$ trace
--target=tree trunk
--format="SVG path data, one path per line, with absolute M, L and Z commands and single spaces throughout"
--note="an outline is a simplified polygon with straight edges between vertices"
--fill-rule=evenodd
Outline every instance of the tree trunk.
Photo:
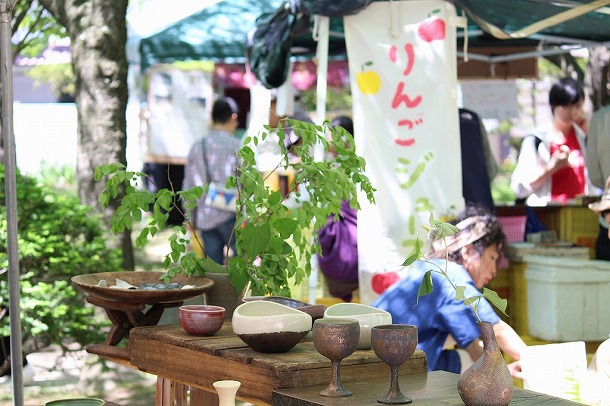
M 125 48 L 127 38 L 126 17 L 128 0 L 87 0 L 40 0 L 41 4 L 67 29 L 71 42 L 71 51 L 72 65 L 75 77 L 75 95 L 78 117 L 78 146 L 77 167 L 78 189 L 81 202 L 102 211 L 98 203 L 98 196 L 102 190 L 102 185 L 94 181 L 93 176 L 94 169 L 101 164 L 116 162 L 126 164 L 126 110 L 128 94 L 127 81 L 127 63 Z M 123 250 L 123 267 L 128 270 L 134 270 L 133 252 L 130 233 L 127 231 L 118 236 L 115 246 Z M 104 221 L 109 224 L 110 213 L 115 209 L 111 207 L 103 213 Z
M 582 83 L 585 76 L 585 72 L 581 69 L 576 60 L 576 58 L 569 53 L 563 53 L 565 54 L 553 55 L 543 57 L 548 60 L 554 64 L 562 70 L 568 76 L 572 77 Z
M 600 46 L 589 49 L 589 59 L 587 69 L 587 73 L 585 76 L 585 92 L 592 105 L 593 111 L 610 104 L 610 51 L 605 47 Z

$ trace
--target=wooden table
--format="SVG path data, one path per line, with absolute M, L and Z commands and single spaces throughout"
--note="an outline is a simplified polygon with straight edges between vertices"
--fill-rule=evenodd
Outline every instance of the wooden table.
M 324 389 L 325 385 L 317 385 L 303 388 L 281 389 L 274 391 L 272 401 L 273 406 L 318 406 L 329 405 L 338 406 L 342 405 L 357 406 L 380 406 L 376 399 L 388 391 L 390 379 L 388 374 L 385 378 L 369 379 L 352 382 L 343 385 L 349 390 L 353 392 L 353 396 L 341 398 L 326 398 L 319 395 L 319 391 Z M 464 405 L 457 391 L 457 383 L 459 375 L 441 371 L 406 376 L 401 373 L 400 380 L 401 392 L 413 399 L 413 405 L 423 406 Z M 510 405 L 540 405 L 544 406 L 579 405 L 578 403 L 526 390 L 516 388 Z
M 158 383 L 157 406 L 168 404 L 161 399 L 171 397 L 164 393 L 174 385 L 181 385 L 210 392 L 215 395 L 207 398 L 209 402 L 216 397 L 212 383 L 219 380 L 232 379 L 242 382 L 237 397 L 258 405 L 271 405 L 273 390 L 322 385 L 328 385 L 331 377 L 331 362 L 318 353 L 309 336 L 287 353 L 279 354 L 264 354 L 255 352 L 245 345 L 232 331 L 228 321 L 220 331 L 211 337 L 198 337 L 189 335 L 178 325 L 136 327 L 131 330 L 129 336 L 129 363 L 140 370 L 157 375 L 160 379 Z M 341 381 L 346 384 L 366 377 L 370 379 L 381 378 L 389 382 L 389 367 L 378 358 L 372 350 L 359 350 L 341 362 Z M 401 367 L 401 375 L 426 373 L 428 360 L 422 351 L 417 350 L 412 358 Z M 197 397 L 202 399 L 199 404 L 210 405 L 203 400 L 205 396 L 201 391 L 195 391 Z M 196 406 L 191 397 L 191 405 Z

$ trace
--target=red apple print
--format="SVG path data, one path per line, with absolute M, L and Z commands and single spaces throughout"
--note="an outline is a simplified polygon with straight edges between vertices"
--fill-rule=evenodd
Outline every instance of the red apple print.
M 382 294 L 385 290 L 396 282 L 400 279 L 398 273 L 394 272 L 386 272 L 382 273 L 377 273 L 373 276 L 371 284 L 373 291 L 378 294 Z
M 431 42 L 434 40 L 441 40 L 445 38 L 445 22 L 441 19 L 435 16 L 433 16 L 428 18 L 423 22 L 420 25 L 418 29 L 418 34 L 421 39 L 427 42 Z

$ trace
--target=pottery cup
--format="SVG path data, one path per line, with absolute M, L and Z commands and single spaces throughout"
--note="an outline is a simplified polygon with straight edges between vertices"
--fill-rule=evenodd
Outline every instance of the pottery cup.
M 389 312 L 366 305 L 355 303 L 338 303 L 327 308 L 324 314 L 324 318 L 343 318 L 354 319 L 358 321 L 360 326 L 360 336 L 358 349 L 371 349 L 371 328 L 378 325 L 388 324 L 392 324 L 392 317 Z
M 199 336 L 209 336 L 214 334 L 222 327 L 224 320 L 225 309 L 219 306 L 205 305 L 184 305 L 179 307 L 179 322 L 183 329 L 189 334 Z

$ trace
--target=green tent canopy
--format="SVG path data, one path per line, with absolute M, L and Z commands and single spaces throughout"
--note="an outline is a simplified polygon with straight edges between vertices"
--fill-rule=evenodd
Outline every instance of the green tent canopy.
M 246 50 L 248 34 L 255 29 L 255 21 L 262 13 L 272 13 L 284 4 L 285 0 L 227 0 L 219 2 L 185 18 L 157 33 L 141 39 L 140 46 L 140 63 L 142 72 L 156 63 L 171 63 L 176 61 L 203 60 L 226 63 L 245 63 L 247 59 Z M 344 52 L 343 27 L 342 18 L 331 18 L 330 30 L 336 34 L 330 39 L 329 52 L 333 54 Z M 294 39 L 293 53 L 296 57 L 305 55 L 309 57 L 315 54 L 316 43 L 309 34 Z
M 471 46 L 498 47 L 498 57 L 502 54 L 502 47 L 518 45 L 557 44 L 580 46 L 606 45 L 610 43 L 610 0 L 447 0 L 455 5 L 460 15 L 463 11 L 468 19 L 468 35 Z M 245 63 L 247 36 L 255 27 L 255 21 L 261 14 L 272 12 L 285 4 L 285 0 L 225 0 L 217 3 L 179 21 L 162 31 L 142 39 L 140 45 L 141 67 L 143 71 L 154 64 L 188 60 L 208 60 L 227 63 Z M 330 54 L 342 54 L 344 50 L 342 18 L 331 18 L 330 27 L 331 35 Z M 295 38 L 294 45 L 295 55 L 314 55 L 316 43 L 309 36 Z M 541 46 L 539 52 L 541 56 L 544 51 Z M 531 52 L 523 57 L 532 57 Z
M 462 9 L 467 13 L 469 31 L 482 30 L 498 39 L 544 39 L 567 43 L 577 42 L 583 44 L 603 43 L 610 41 L 610 0 L 456 0 L 452 0 L 458 9 Z
M 175 61 L 198 60 L 209 60 L 218 62 L 237 63 L 244 63 L 246 59 L 245 51 L 248 32 L 255 28 L 255 20 L 263 13 L 272 12 L 282 4 L 284 0 L 229 0 L 219 2 L 181 20 L 167 28 L 155 34 L 141 40 L 140 45 L 141 67 L 143 71 L 157 63 L 170 63 Z

